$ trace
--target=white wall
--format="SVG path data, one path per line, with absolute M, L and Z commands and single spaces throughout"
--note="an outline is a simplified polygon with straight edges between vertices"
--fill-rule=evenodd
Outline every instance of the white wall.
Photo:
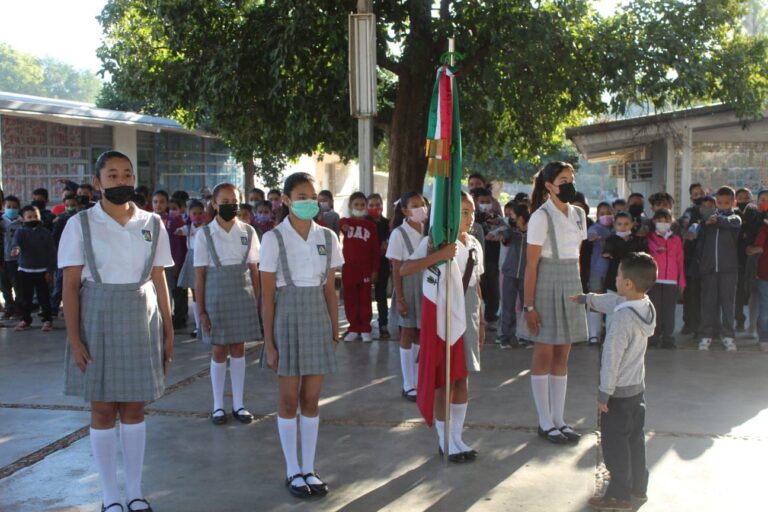
M 134 127 L 122 125 L 117 125 L 113 127 L 113 149 L 114 149 L 123 153 L 129 157 L 135 169 L 137 165 L 137 131 Z M 141 177 L 137 176 L 137 182 L 148 177 Z

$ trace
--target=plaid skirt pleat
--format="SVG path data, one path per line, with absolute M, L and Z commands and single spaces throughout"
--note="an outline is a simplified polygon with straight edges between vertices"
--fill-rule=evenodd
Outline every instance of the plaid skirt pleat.
M 193 249 L 188 249 L 184 262 L 177 278 L 177 286 L 181 288 L 190 289 L 194 289 L 195 285 L 194 253 Z
M 535 336 L 530 333 L 524 318 L 517 325 L 517 337 L 539 343 L 558 345 L 587 341 L 588 337 L 585 308 L 581 305 L 570 302 L 570 297 L 582 293 L 578 263 L 577 259 L 568 259 L 558 260 L 546 258 L 541 258 L 539 263 L 535 299 L 535 308 L 539 312 L 541 323 L 538 334 Z
M 198 332 L 198 336 L 206 345 L 222 345 L 235 344 L 259 339 L 261 335 L 261 328 L 259 319 L 257 302 L 251 279 L 250 270 L 246 264 L 235 264 L 218 267 L 206 267 L 205 298 L 205 310 L 211 320 L 211 330 L 209 335 L 202 327 Z
M 155 400 L 161 396 L 165 390 L 163 367 L 163 327 L 154 286 L 151 281 L 144 284 L 105 284 L 86 281 L 80 291 L 80 312 L 81 338 L 92 359 L 83 373 L 74 363 L 68 342 L 65 351 L 65 394 L 81 396 L 87 401 L 122 402 L 147 402 Z
M 467 372 L 479 372 L 481 368 L 479 339 L 480 319 L 481 308 L 480 307 L 480 301 L 476 287 L 468 287 L 465 297 L 466 325 L 466 329 L 463 337 L 464 341 L 465 361 Z
M 411 328 L 420 328 L 421 316 L 422 290 L 422 273 L 420 273 L 402 277 L 402 285 L 403 295 L 407 306 L 408 314 L 406 318 L 398 313 L 396 317 L 397 323 L 400 327 Z M 396 296 L 393 303 L 395 311 L 397 312 Z
M 274 326 L 274 339 L 278 354 L 278 375 L 284 376 L 322 375 L 336 372 L 337 366 L 334 348 L 333 332 L 322 286 L 308 287 L 285 286 L 277 289 L 276 298 Z M 266 356 L 262 353 L 262 366 L 266 365 Z

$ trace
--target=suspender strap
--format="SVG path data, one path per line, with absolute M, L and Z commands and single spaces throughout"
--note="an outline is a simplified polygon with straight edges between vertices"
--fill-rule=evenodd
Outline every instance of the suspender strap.
M 550 213 L 546 207 L 541 208 L 547 216 L 548 230 L 548 239 L 550 243 L 552 254 L 552 259 L 559 259 L 559 253 L 556 234 L 554 222 Z
M 282 235 L 282 234 L 277 228 L 272 230 L 276 238 L 278 244 L 279 250 L 279 255 L 280 267 L 282 271 L 283 277 L 285 281 L 287 286 L 294 286 L 290 270 L 286 249 Z
M 153 268 L 158 242 L 161 223 L 158 217 L 154 216 L 153 219 L 152 238 L 152 242 L 150 255 L 146 263 L 142 276 L 142 282 L 147 282 L 151 277 L 151 273 Z
M 326 265 L 324 273 L 321 279 L 322 283 L 325 284 L 328 276 L 331 264 L 332 241 L 332 237 L 331 230 L 324 230 L 326 250 Z
M 206 240 L 210 257 L 214 263 L 215 268 L 221 267 L 221 263 L 215 248 L 211 234 L 209 225 L 205 225 L 203 228 L 204 235 L 206 238 Z
M 254 234 L 254 229 L 249 224 L 243 224 L 246 228 L 247 234 L 247 242 L 245 254 L 243 260 L 243 264 L 246 265 L 248 264 L 248 259 L 250 252 L 251 245 Z
M 468 250 L 468 258 L 466 267 L 462 278 L 463 286 L 464 293 L 466 294 L 474 269 L 475 265 L 476 249 L 472 248 Z
M 406 228 L 402 225 L 397 228 L 400 232 L 410 256 L 414 251 L 415 250 L 411 241 L 407 233 Z
M 80 221 L 83 237 L 85 258 L 87 266 L 95 283 L 101 283 L 101 277 L 96 266 L 95 257 L 92 244 L 92 239 L 87 210 L 78 213 Z

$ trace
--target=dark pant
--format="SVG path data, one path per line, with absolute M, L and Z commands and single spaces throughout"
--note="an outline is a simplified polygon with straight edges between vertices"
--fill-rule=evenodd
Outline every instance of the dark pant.
M 653 305 L 656 311 L 656 325 L 653 337 L 653 342 L 674 343 L 675 312 L 676 312 L 678 290 L 677 285 L 657 283 L 650 290 L 648 294 Z
M 53 276 L 53 289 L 51 293 L 51 309 L 54 314 L 58 313 L 62 301 L 63 287 L 63 269 L 57 269 Z
M 177 287 L 172 288 L 172 301 L 174 306 L 173 313 L 173 321 L 175 326 L 183 327 L 187 324 L 189 307 L 188 302 L 189 301 L 188 294 L 188 289 Z
M 701 275 L 701 320 L 700 335 L 704 338 L 714 338 L 719 334 L 723 337 L 734 338 L 734 314 L 736 287 L 738 277 L 736 272 L 728 273 L 719 272 Z
M 481 290 L 485 306 L 485 318 L 486 322 L 496 322 L 498 319 L 498 312 L 500 299 L 499 280 L 499 269 L 497 264 L 489 265 L 484 269 L 484 273 L 481 277 Z
M 46 272 L 33 273 L 29 273 L 22 271 L 18 271 L 17 278 L 17 285 L 19 290 L 22 320 L 30 324 L 32 323 L 33 296 L 37 293 L 43 316 L 43 322 L 52 321 L 52 315 L 48 284 L 45 278 Z
M 378 323 L 379 328 L 388 326 L 388 306 L 387 302 L 388 296 L 387 292 L 390 275 L 389 259 L 381 258 L 378 277 L 374 285 L 374 292 L 377 305 Z
M 14 296 L 14 290 L 16 290 L 16 296 L 18 297 L 17 279 L 18 267 L 17 261 L 7 261 L 3 263 L 2 271 L 0 274 L 0 284 L 5 305 L 6 312 L 13 313 L 15 309 L 16 302 Z
M 757 278 L 756 273 L 759 255 L 747 256 L 743 266 L 739 267 L 738 281 L 735 302 L 735 321 L 740 326 L 744 326 L 746 319 L 744 310 L 749 304 L 754 285 Z M 755 322 L 751 318 L 750 322 Z
M 687 282 L 683 297 L 684 303 L 683 317 L 684 325 L 694 332 L 698 332 L 700 327 L 701 311 L 701 284 L 699 276 L 686 276 Z
M 645 411 L 644 393 L 641 393 L 633 397 L 623 398 L 610 398 L 608 402 L 608 413 L 601 413 L 601 442 L 605 464 L 610 474 L 610 483 L 605 495 L 620 500 L 630 500 L 631 494 L 646 495 L 649 475 L 646 465 L 646 454 L 644 433 Z
M 512 343 L 517 341 L 516 334 L 516 324 L 517 316 L 516 306 L 518 298 L 522 301 L 523 285 L 523 280 L 510 275 L 504 275 L 503 280 L 501 294 L 501 328 L 500 341 L 503 343 Z

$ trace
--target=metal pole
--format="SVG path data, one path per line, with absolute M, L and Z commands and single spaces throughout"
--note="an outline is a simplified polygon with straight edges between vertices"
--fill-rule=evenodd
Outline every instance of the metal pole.
M 373 171 L 374 132 L 373 127 L 374 118 L 371 116 L 367 116 L 358 118 L 358 153 L 359 175 L 359 190 L 368 195 L 374 192 Z M 373 12 L 373 0 L 358 0 L 357 5 L 357 10 L 359 14 L 367 14 Z
M 446 392 L 445 407 L 443 461 L 446 466 L 448 465 L 450 430 L 451 378 L 451 349 L 450 338 L 451 316 L 451 270 L 453 259 L 449 259 L 445 265 L 446 307 L 445 330 L 445 355 L 446 365 L 445 388 Z M 451 205 L 452 173 L 452 168 L 448 174 L 446 182 L 446 210 L 448 214 L 446 217 L 447 223 L 447 241 L 451 242 L 452 236 L 450 219 Z M 454 38 L 448 38 L 448 48 L 449 52 L 454 52 L 455 46 L 455 42 Z M 450 61 L 452 67 L 454 64 L 454 58 L 451 53 Z M 453 77 L 450 82 L 453 86 Z

